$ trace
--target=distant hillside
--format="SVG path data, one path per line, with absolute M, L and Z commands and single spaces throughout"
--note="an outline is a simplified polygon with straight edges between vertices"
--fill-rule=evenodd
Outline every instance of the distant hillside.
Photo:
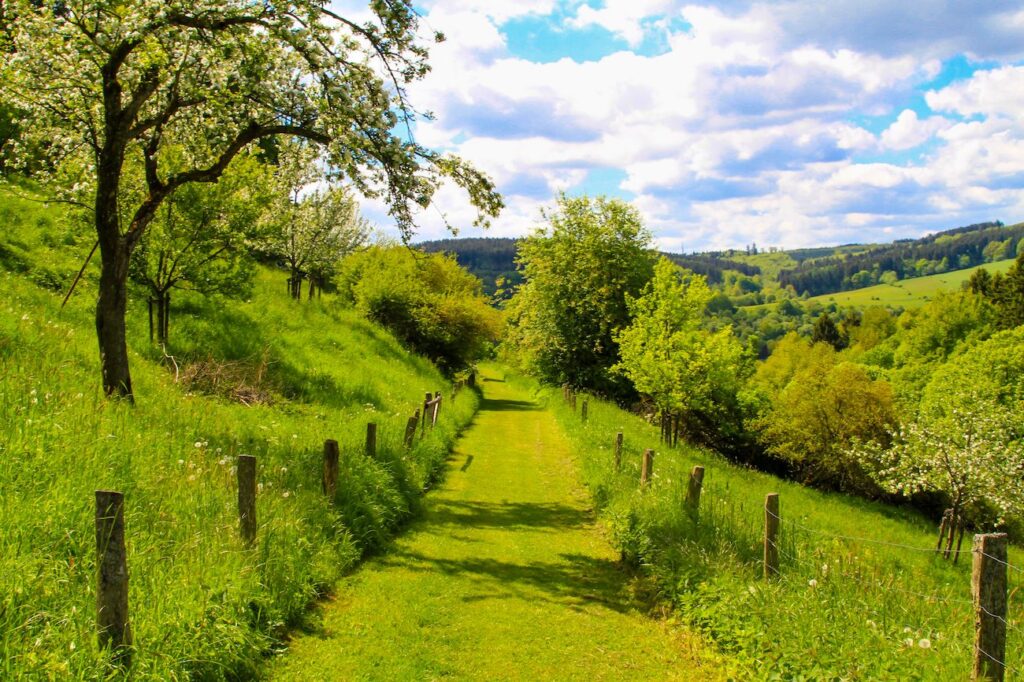
M 971 269 L 983 264 L 1013 258 L 1024 246 L 1024 222 L 1006 227 L 1000 222 L 987 222 L 955 228 L 914 240 L 905 239 L 886 244 L 857 244 L 784 250 L 773 248 L 761 251 L 754 244 L 745 249 L 689 254 L 662 254 L 678 264 L 706 277 L 711 286 L 717 285 L 739 305 L 763 303 L 769 290 L 776 290 L 775 296 L 821 296 L 916 278 Z M 509 238 L 471 238 L 428 241 L 415 245 L 427 252 L 445 252 L 454 255 L 459 263 L 481 278 L 486 294 L 504 299 L 523 280 L 516 269 L 517 240 Z
M 858 289 L 877 284 L 971 268 L 985 263 L 1014 257 L 1024 234 L 1024 223 L 1007 227 L 998 222 L 977 224 L 945 231 L 916 240 L 901 240 L 885 246 L 879 246 L 857 253 L 810 259 L 779 273 L 779 284 L 783 287 L 791 287 L 798 295 L 807 294 L 813 296 Z
M 986 269 L 993 274 L 1007 272 L 1016 260 L 1007 259 L 962 270 L 927 276 L 907 279 L 890 284 L 882 284 L 845 292 L 838 292 L 810 298 L 808 302 L 816 302 L 826 306 L 831 303 L 846 307 L 862 308 L 873 305 L 908 308 L 914 308 L 924 305 L 938 292 L 959 289 L 977 269 Z
M 442 252 L 454 255 L 458 262 L 482 280 L 485 293 L 493 297 L 499 288 L 496 281 L 503 279 L 503 292 L 507 292 L 522 282 L 522 278 L 516 267 L 517 240 L 508 238 L 468 238 L 427 241 L 415 245 L 426 252 Z M 718 254 L 697 254 L 687 255 L 662 253 L 681 266 L 706 277 L 711 284 L 722 283 L 725 270 L 734 270 L 751 277 L 761 273 L 760 267 L 755 265 L 725 258 Z

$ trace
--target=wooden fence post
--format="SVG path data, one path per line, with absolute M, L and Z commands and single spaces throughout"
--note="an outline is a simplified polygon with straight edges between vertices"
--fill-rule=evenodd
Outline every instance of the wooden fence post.
M 365 450 L 367 456 L 371 458 L 376 457 L 377 426 L 376 423 L 367 423 Z
M 693 467 L 688 484 L 687 497 L 687 506 L 691 515 L 696 519 L 699 512 L 699 505 L 702 489 L 702 484 L 705 471 L 703 466 L 698 465 Z
M 974 601 L 975 621 L 974 661 L 972 679 L 996 682 L 1003 682 L 1005 674 L 1005 653 L 1006 641 L 1008 542 L 1006 533 L 974 535 L 972 591 Z
M 430 406 L 430 402 L 432 398 L 432 392 L 426 392 L 423 406 L 422 417 L 422 432 L 425 436 L 426 427 L 428 419 L 428 411 Z
M 441 393 L 437 392 L 435 395 L 431 423 L 432 429 L 436 424 L 438 419 L 441 406 L 442 398 Z
M 646 449 L 643 454 L 641 473 L 641 486 L 645 487 L 649 482 L 653 472 L 653 465 L 654 451 L 651 449 Z
M 764 561 L 764 578 L 771 579 L 777 577 L 779 573 L 779 563 L 778 540 L 780 523 L 779 508 L 779 493 L 770 493 L 766 496 L 765 503 Z
M 616 435 L 614 451 L 614 460 L 615 472 L 619 472 L 621 468 L 621 459 L 623 444 L 623 433 L 619 431 Z
M 97 578 L 97 623 L 99 648 L 110 647 L 115 661 L 120 665 L 131 665 L 132 635 L 128 617 L 128 578 L 124 530 L 123 493 L 98 489 L 95 493 L 96 507 L 95 517 Z
M 474 369 L 469 375 L 467 382 L 468 387 L 472 388 L 476 388 L 476 372 Z
M 257 531 L 256 500 L 257 485 L 256 478 L 256 457 L 248 455 L 239 455 L 237 460 L 238 505 L 240 525 L 240 532 L 243 542 L 250 546 L 255 542 Z
M 581 417 L 584 422 L 588 420 L 588 397 L 584 397 L 582 404 L 581 413 Z
M 418 410 L 416 414 L 409 418 L 407 425 L 404 442 L 406 449 L 410 449 L 413 444 L 419 420 Z
M 335 495 L 339 469 L 339 446 L 337 441 L 332 439 L 327 439 L 324 444 L 323 477 L 323 493 L 333 502 Z

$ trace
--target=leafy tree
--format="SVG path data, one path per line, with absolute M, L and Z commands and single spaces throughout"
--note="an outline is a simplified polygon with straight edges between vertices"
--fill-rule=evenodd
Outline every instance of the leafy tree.
M 996 308 L 996 324 L 1003 329 L 1010 329 L 1024 324 L 1024 252 L 1022 252 L 1005 275 L 997 274 L 991 279 L 989 296 Z
M 371 2 L 372 21 L 361 25 L 336 13 L 320 1 L 252 2 L 245 0 L 131 0 L 114 4 L 97 0 L 51 3 L 34 0 L 9 0 L 3 5 L 12 48 L 3 54 L 0 77 L 3 93 L 34 124 L 22 131 L 16 148 L 30 148 L 33 141 L 44 141 L 49 163 L 62 181 L 76 177 L 63 196 L 92 208 L 102 265 L 95 318 L 106 394 L 132 396 L 125 332 L 129 259 L 163 202 L 180 187 L 193 182 L 216 182 L 236 155 L 250 145 L 275 136 L 297 136 L 326 147 L 331 167 L 367 196 L 382 196 L 404 237 L 412 233 L 415 210 L 427 204 L 442 181 L 449 179 L 467 190 L 482 223 L 499 212 L 502 202 L 488 179 L 458 158 L 440 155 L 411 141 L 411 127 L 416 115 L 406 99 L 406 86 L 428 72 L 427 50 L 418 37 L 418 16 L 409 0 Z M 172 169 L 166 164 L 168 144 L 187 150 L 187 164 Z M 127 174 L 144 178 L 144 190 L 133 197 L 121 186 Z
M 873 381 L 862 366 L 847 362 L 838 362 L 836 352 L 825 343 L 811 344 L 792 335 L 781 341 L 776 351 L 758 370 L 754 383 L 764 391 L 761 415 L 752 422 L 761 441 L 772 454 L 788 462 L 805 484 L 873 495 L 879 492 L 859 459 L 846 451 L 852 443 L 867 440 L 887 442 L 889 431 L 896 423 L 891 390 L 886 381 Z
M 487 356 L 498 339 L 502 328 L 501 314 L 489 305 L 480 280 L 459 266 L 453 258 L 439 253 L 422 254 L 403 246 L 376 246 L 348 256 L 342 263 L 339 279 L 339 293 L 366 317 L 388 328 L 408 346 L 428 357 L 447 372 L 454 373 Z
M 705 309 L 714 296 L 704 278 L 680 268 L 664 257 L 655 264 L 654 276 L 637 299 L 627 295 L 627 304 L 632 322 L 615 335 L 622 360 L 613 368 L 629 378 L 640 393 L 651 397 L 662 412 L 683 415 L 693 437 L 714 442 L 717 435 L 740 423 L 737 396 L 742 383 L 751 370 L 751 358 L 728 326 L 714 333 L 703 327 Z
M 292 143 L 283 146 L 274 177 L 273 199 L 265 248 L 286 263 L 289 272 L 288 289 L 293 299 L 300 300 L 303 280 L 309 280 L 309 298 L 328 283 L 339 260 L 366 242 L 370 232 L 369 224 L 360 216 L 357 203 L 346 188 L 333 185 L 311 191 L 306 191 L 321 175 L 317 165 L 317 149 L 308 145 Z
M 621 377 L 609 371 L 620 360 L 615 334 L 631 322 L 626 296 L 637 296 L 652 276 L 654 257 L 649 248 L 651 236 L 636 209 L 618 199 L 575 197 L 561 195 L 554 210 L 543 212 L 546 225 L 520 243 L 519 265 L 525 281 L 508 305 L 511 328 L 508 336 L 522 363 L 548 382 L 570 384 L 622 396 L 630 390 Z
M 246 154 L 236 158 L 219 183 L 212 185 L 190 184 L 182 186 L 168 197 L 134 252 L 131 263 L 131 278 L 146 288 L 151 311 L 150 334 L 152 341 L 154 330 L 152 314 L 156 314 L 156 340 L 163 345 L 168 341 L 170 310 L 170 292 L 174 289 L 186 289 L 208 295 L 244 296 L 250 293 L 255 264 L 250 254 L 251 245 L 259 238 L 259 227 L 267 203 L 256 189 L 266 184 L 268 172 L 255 157 Z
M 822 313 L 815 321 L 812 336 L 812 341 L 816 343 L 826 343 L 831 346 L 836 350 L 841 350 L 847 346 L 847 340 L 828 313 Z
M 986 341 L 974 345 L 940 367 L 926 387 L 916 417 L 894 434 L 894 446 L 888 450 L 875 443 L 860 447 L 859 455 L 875 466 L 877 480 L 889 490 L 907 495 L 925 491 L 941 493 L 947 498 L 955 527 L 962 528 L 965 522 L 993 524 L 1024 519 L 1024 421 L 1020 417 L 1024 404 L 1024 327 L 996 334 Z M 952 547 L 953 538 L 951 532 L 947 539 L 947 554 Z

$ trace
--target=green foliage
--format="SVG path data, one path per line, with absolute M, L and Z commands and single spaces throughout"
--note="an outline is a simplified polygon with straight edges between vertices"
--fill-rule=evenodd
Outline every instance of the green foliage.
M 691 426 L 691 436 L 712 442 L 722 442 L 721 434 L 734 435 L 741 421 L 737 397 L 743 382 L 752 370 L 749 357 L 729 327 L 712 333 L 703 328 L 703 316 L 712 294 L 704 278 L 680 268 L 662 257 L 655 266 L 654 275 L 638 299 L 627 296 L 627 305 L 632 322 L 613 337 L 619 346 L 621 361 L 613 368 L 629 378 L 639 393 L 650 396 L 661 411 L 681 414 Z
M 638 483 L 641 452 L 659 441 L 656 427 L 603 401 L 592 399 L 587 423 L 547 392 L 551 406 L 573 441 L 587 485 L 621 552 L 656 583 L 657 593 L 676 607 L 674 615 L 703 634 L 737 667 L 734 679 L 827 680 L 961 679 L 968 675 L 974 634 L 970 597 L 970 561 L 954 566 L 934 556 L 934 524 L 910 511 L 833 493 L 824 493 L 729 463 L 714 453 L 686 447 L 656 453 L 653 483 L 641 492 Z M 768 491 L 781 493 L 781 577 L 769 582 L 762 578 L 763 499 Z M 687 512 L 685 500 L 690 470 L 696 463 L 706 468 L 700 510 L 696 520 Z M 623 431 L 625 444 L 621 471 L 614 470 L 612 451 L 616 432 Z M 1008 621 L 1015 623 L 1024 613 L 1020 591 L 1010 594 Z M 1023 640 L 1010 633 L 1007 661 L 1021 661 Z M 1020 550 L 1011 546 L 1011 563 L 1021 565 Z
M 638 210 L 618 199 L 560 196 L 554 211 L 545 212 L 546 225 L 520 243 L 519 262 L 525 281 L 508 305 L 510 325 L 509 345 L 522 365 L 548 382 L 563 383 L 618 395 L 628 393 L 628 386 L 610 370 L 620 359 L 615 334 L 630 323 L 627 296 L 637 296 L 653 274 L 654 257 L 649 249 L 650 233 L 643 227 Z
M 421 254 L 403 246 L 376 246 L 349 256 L 343 261 L 339 281 L 339 294 L 365 316 L 389 329 L 412 349 L 427 356 L 450 374 L 458 371 L 487 356 L 498 339 L 502 328 L 500 313 L 489 306 L 482 293 L 480 280 L 460 267 L 453 258 L 440 254 Z
M 992 277 L 987 292 L 982 291 L 993 303 L 996 309 L 996 321 L 999 327 L 1005 329 L 1010 329 L 1024 324 L 1024 252 L 1020 252 L 1012 267 L 1003 275 L 998 273 Z
M 135 409 L 103 400 L 91 373 L 95 349 L 89 305 L 79 297 L 59 313 L 60 297 L 7 272 L 0 275 L 6 296 L 0 315 L 0 567 L 0 678 L 95 679 L 105 677 L 105 656 L 95 648 L 93 490 L 115 488 L 126 494 L 132 620 L 138 648 L 134 673 L 141 679 L 251 679 L 284 632 L 304 619 L 307 607 L 363 554 L 382 550 L 398 527 L 416 512 L 418 493 L 436 477 L 456 433 L 471 417 L 477 399 L 467 391 L 451 402 L 448 384 L 428 363 L 405 353 L 391 336 L 352 313 L 315 305 L 292 310 L 270 272 L 261 274 L 252 301 L 227 312 L 211 302 L 184 293 L 177 354 L 181 384 L 175 384 L 175 367 L 155 355 L 133 357 L 144 398 Z M 263 365 L 253 361 L 265 352 L 272 393 L 253 406 L 200 394 L 185 383 L 200 359 L 214 373 L 236 358 L 254 382 Z M 256 550 L 247 552 L 237 539 L 233 463 L 239 453 L 255 454 L 259 461 L 259 538 Z M 406 419 L 419 405 L 425 389 L 445 391 L 446 399 L 439 426 L 407 454 L 400 445 Z M 340 441 L 344 460 L 336 504 L 330 505 L 320 491 L 321 444 L 328 436 Z M 367 421 L 378 422 L 380 456 L 372 461 L 360 455 Z M 132 307 L 130 337 L 140 342 L 145 333 L 143 309 Z
M 819 316 L 815 321 L 811 338 L 812 342 L 817 343 L 825 343 L 837 350 L 841 350 L 847 345 L 847 341 L 829 314 L 826 312 Z
M 751 424 L 770 453 L 789 463 L 804 484 L 874 496 L 879 491 L 863 468 L 860 459 L 847 453 L 846 449 L 854 441 L 873 440 L 887 443 L 889 430 L 897 423 L 891 391 L 887 382 L 873 380 L 861 366 L 839 360 L 835 351 L 826 343 L 809 343 L 792 333 L 780 342 L 771 356 L 759 366 L 752 385 L 760 405 L 760 414 Z
M 238 156 L 218 184 L 186 184 L 168 198 L 150 227 L 140 240 L 131 260 L 131 277 L 144 288 L 149 299 L 157 302 L 161 317 L 169 314 L 166 298 L 172 289 L 183 289 L 203 294 L 240 298 L 251 294 L 255 265 L 250 249 L 262 236 L 262 218 L 267 206 L 266 195 L 256 189 L 266 187 L 270 172 L 253 156 Z M 166 341 L 161 332 L 160 341 Z

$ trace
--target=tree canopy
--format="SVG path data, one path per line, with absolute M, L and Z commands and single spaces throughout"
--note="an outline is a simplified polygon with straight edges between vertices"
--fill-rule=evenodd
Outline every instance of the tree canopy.
M 130 255 L 168 195 L 189 182 L 215 182 L 237 154 L 254 142 L 281 135 L 299 136 L 324 147 L 333 174 L 345 177 L 363 195 L 382 198 L 405 238 L 412 233 L 417 209 L 427 205 L 440 185 L 449 180 L 464 188 L 478 211 L 477 223 L 486 223 L 503 206 L 490 180 L 462 160 L 427 149 L 413 141 L 412 126 L 417 114 L 406 98 L 406 87 L 429 71 L 427 46 L 420 40 L 418 16 L 409 0 L 371 2 L 372 21 L 360 25 L 315 0 L 257 3 L 246 0 L 134 0 L 118 3 L 78 0 L 55 3 L 15 0 L 4 3 L 10 48 L 3 53 L 0 77 L 6 99 L 33 121 L 10 146 L 13 150 L 41 149 L 66 198 L 92 209 L 102 264 L 96 320 L 106 392 L 132 396 L 125 338 L 126 282 Z M 144 178 L 144 191 L 132 197 L 121 190 L 126 173 Z M 184 164 L 172 167 L 166 162 L 169 145 L 185 150 Z
M 615 333 L 630 323 L 627 296 L 637 296 L 653 274 L 654 255 L 650 248 L 651 234 L 644 226 L 637 210 L 623 201 L 608 198 L 572 197 L 561 195 L 554 210 L 543 213 L 546 224 L 520 243 L 518 263 L 525 281 L 508 305 L 511 325 L 510 341 L 526 365 L 551 383 L 565 383 L 609 393 L 629 391 L 621 378 L 609 370 L 620 360 Z

